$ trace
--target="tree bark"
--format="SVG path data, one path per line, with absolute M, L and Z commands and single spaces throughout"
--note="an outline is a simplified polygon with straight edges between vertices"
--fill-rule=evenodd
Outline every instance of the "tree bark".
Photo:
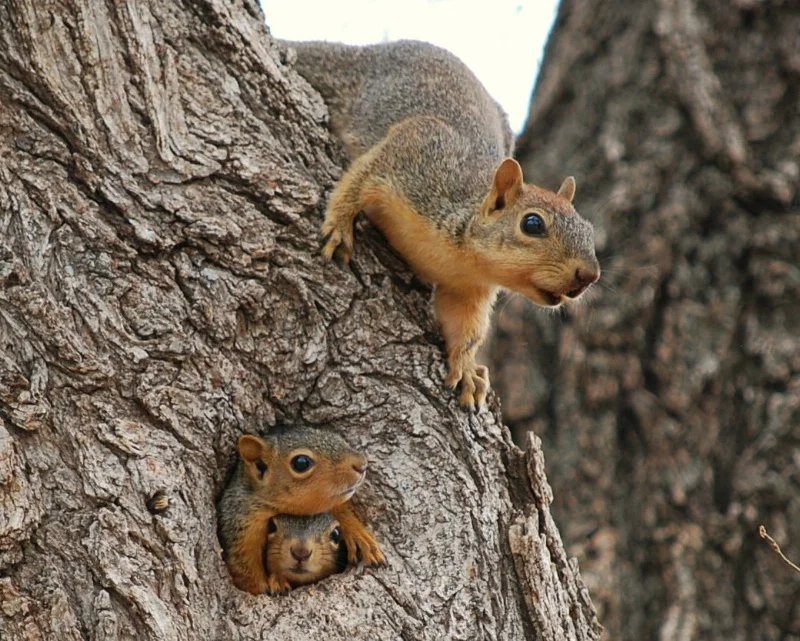
M 800 584 L 797 576 L 757 535 L 763 522 L 790 558 L 800 559 L 800 477 L 798 455 L 800 412 L 800 195 L 800 4 L 780 1 L 650 0 L 643 2 L 564 0 L 548 46 L 526 129 L 517 148 L 528 179 L 553 187 L 568 173 L 577 176 L 577 208 L 595 222 L 603 277 L 586 303 L 557 317 L 532 314 L 522 301 L 510 301 L 499 317 L 492 347 L 496 386 L 503 400 L 505 418 L 520 435 L 531 429 L 543 437 L 555 496 L 554 508 L 570 551 L 578 557 L 609 638 L 633 640 L 771 640 L 800 638 Z
M 326 111 L 319 97 L 294 73 L 271 41 L 256 2 L 119 2 L 14 0 L 0 5 L 0 410 L 0 636 L 4 639 L 597 639 L 599 626 L 574 561 L 567 558 L 550 514 L 551 496 L 537 439 L 517 450 L 496 411 L 475 416 L 464 413 L 442 385 L 445 371 L 441 342 L 429 310 L 430 290 L 419 283 L 373 230 L 360 231 L 359 253 L 349 271 L 321 260 L 317 234 L 326 197 L 340 172 L 341 154 L 325 128 Z M 213 511 L 240 434 L 265 429 L 279 421 L 309 423 L 338 431 L 370 456 L 370 474 L 357 502 L 388 553 L 388 568 L 356 568 L 284 597 L 252 596 L 234 589 L 221 558 Z M 166 512 L 152 516 L 145 503 L 159 489 L 171 502 Z

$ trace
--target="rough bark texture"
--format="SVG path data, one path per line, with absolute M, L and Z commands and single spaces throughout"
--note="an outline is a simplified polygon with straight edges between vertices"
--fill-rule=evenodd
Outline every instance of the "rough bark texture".
M 538 441 L 532 440 L 524 452 L 514 446 L 497 413 L 465 414 L 441 387 L 445 371 L 438 334 L 429 311 L 429 290 L 418 283 L 374 231 L 361 231 L 358 257 L 347 271 L 318 257 L 317 228 L 341 158 L 325 127 L 325 110 L 318 96 L 280 60 L 255 2 L 119 2 L 14 0 L 0 5 L 0 430 L 0 637 L 4 639 L 596 639 L 599 627 L 575 563 L 567 558 L 548 508 L 551 500 Z M 214 508 L 240 433 L 263 429 L 279 420 L 327 426 L 367 452 L 372 463 L 359 503 L 388 553 L 387 569 L 355 569 L 281 598 L 253 597 L 231 586 L 216 538 Z M 144 504 L 156 490 L 164 490 L 172 503 L 166 512 L 153 517 Z
M 518 151 L 529 179 L 554 187 L 567 173 L 577 176 L 577 208 L 595 222 L 603 277 L 587 303 L 558 317 L 533 313 L 522 301 L 511 301 L 499 316 L 492 357 L 506 420 L 521 433 L 531 428 L 543 438 L 555 497 L 554 509 L 572 554 L 577 555 L 609 638 L 631 640 L 772 640 L 800 638 L 800 580 L 758 537 L 758 524 L 765 524 L 791 558 L 800 559 L 800 264 L 800 3 L 787 1 L 651 0 L 645 2 L 564 0 Z

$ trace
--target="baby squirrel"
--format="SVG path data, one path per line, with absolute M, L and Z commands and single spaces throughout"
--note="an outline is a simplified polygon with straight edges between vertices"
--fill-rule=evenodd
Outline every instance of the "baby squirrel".
M 266 566 L 270 574 L 286 581 L 292 587 L 313 583 L 343 570 L 347 563 L 347 548 L 343 541 L 342 531 L 339 523 L 329 512 L 307 517 L 281 515 L 271 518 L 268 529 L 266 556 Z
M 279 514 L 308 515 L 330 512 L 339 523 L 350 561 L 357 562 L 359 557 L 368 565 L 382 564 L 385 560 L 379 544 L 357 517 L 349 500 L 364 479 L 367 466 L 366 457 L 350 448 L 342 438 L 332 432 L 303 427 L 279 427 L 262 437 L 247 434 L 240 438 L 238 446 L 240 457 L 230 481 L 218 503 L 219 536 L 234 584 L 241 589 L 257 595 L 262 592 L 279 593 L 287 590 L 292 586 L 285 576 L 268 573 L 264 566 L 263 558 L 270 519 Z
M 521 166 L 512 158 L 513 138 L 506 116 L 467 67 L 449 52 L 424 42 L 402 41 L 363 47 L 321 42 L 286 42 L 296 53 L 295 68 L 322 96 L 329 107 L 332 131 L 342 140 L 352 163 L 332 194 L 321 231 L 327 240 L 322 252 L 329 260 L 337 250 L 346 263 L 354 249 L 353 223 L 362 211 L 422 279 L 435 284 L 434 307 L 446 341 L 449 371 L 445 384 L 454 388 L 461 382 L 460 404 L 481 408 L 489 388 L 488 369 L 475 362 L 475 354 L 487 335 L 491 311 L 499 286 L 519 292 L 541 306 L 555 307 L 578 298 L 601 274 L 595 254 L 593 227 L 573 209 L 575 179 L 567 177 L 556 193 L 523 182 Z

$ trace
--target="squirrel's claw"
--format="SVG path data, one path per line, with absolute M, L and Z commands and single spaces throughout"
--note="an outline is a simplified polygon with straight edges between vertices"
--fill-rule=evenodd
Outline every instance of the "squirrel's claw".
M 463 377 L 463 371 L 461 367 L 451 367 L 445 380 L 445 385 L 451 389 L 455 389 Z
M 486 397 L 490 387 L 488 369 L 486 366 L 478 365 L 475 369 L 473 376 L 473 383 L 475 387 L 474 398 L 476 414 L 485 406 Z
M 291 589 L 291 585 L 285 579 L 279 578 L 273 575 L 267 577 L 266 588 L 266 592 L 273 596 L 282 595 L 288 593 Z
M 373 539 L 366 550 L 362 550 L 361 554 L 363 563 L 368 566 L 382 566 L 386 564 L 386 559 L 378 543 Z
M 355 536 L 345 536 L 345 542 L 348 553 L 348 561 L 354 564 L 361 560 L 366 565 L 370 566 L 385 565 L 385 557 L 376 539 L 367 531 L 364 530 Z
M 337 251 L 345 264 L 348 264 L 352 256 L 354 245 L 354 241 L 352 227 L 352 221 L 347 225 L 341 225 L 335 220 L 326 219 L 321 230 L 323 239 L 327 239 L 321 251 L 322 255 L 328 260 L 333 260 L 334 255 Z
M 459 396 L 459 404 L 466 409 L 470 409 L 477 413 L 483 409 L 490 386 L 488 368 L 482 365 L 476 365 L 472 367 L 452 368 L 445 382 L 448 387 L 455 388 L 460 382 L 461 388 Z

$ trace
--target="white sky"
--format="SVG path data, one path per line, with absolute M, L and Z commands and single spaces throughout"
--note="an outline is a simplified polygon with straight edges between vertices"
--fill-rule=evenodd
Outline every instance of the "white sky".
M 470 0 L 261 0 L 267 23 L 275 37 L 296 40 L 325 40 L 356 44 L 364 44 L 408 38 L 424 40 L 446 48 L 463 60 L 481 80 L 491 94 L 508 112 L 512 128 L 519 133 L 524 125 L 533 84 L 541 61 L 544 46 L 555 15 L 558 0 L 491 0 L 482 2 Z

